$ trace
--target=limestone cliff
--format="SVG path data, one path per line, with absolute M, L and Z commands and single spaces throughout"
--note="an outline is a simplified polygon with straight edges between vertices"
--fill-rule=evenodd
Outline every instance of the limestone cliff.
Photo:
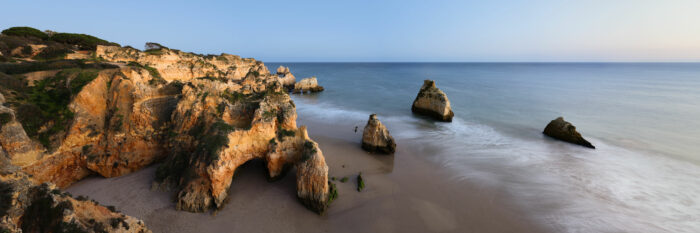
M 106 177 L 120 176 L 140 169 L 157 161 L 164 161 L 157 171 L 155 186 L 175 188 L 178 192 L 176 208 L 184 210 L 199 211 L 222 207 L 236 168 L 249 160 L 258 158 L 266 161 L 270 178 L 279 178 L 291 166 L 304 164 L 302 169 L 297 169 L 297 180 L 304 180 L 298 188 L 298 198 L 312 209 L 321 212 L 326 209 L 328 196 L 327 167 L 320 149 L 314 144 L 313 160 L 304 159 L 304 144 L 314 142 L 307 136 L 305 127 L 297 128 L 295 106 L 283 87 L 279 76 L 271 74 L 262 62 L 232 55 L 205 56 L 164 48 L 141 51 L 127 47 L 96 45 L 93 60 L 54 60 L 42 62 L 18 63 L 0 69 L 0 93 L 5 104 L 0 106 L 0 155 L 30 175 L 36 183 L 51 182 L 62 188 L 93 173 Z M 28 74 L 35 67 L 55 71 L 40 75 Z
M 108 61 L 128 63 L 133 62 L 157 69 L 164 80 L 169 82 L 176 80 L 183 81 L 188 81 L 192 79 L 205 77 L 226 80 L 239 80 L 250 74 L 256 76 L 269 73 L 266 67 L 263 63 L 251 58 L 241 58 L 238 56 L 227 54 L 202 56 L 195 54 L 167 48 L 163 48 L 148 50 L 143 52 L 132 48 L 125 48 L 117 46 L 106 46 L 98 45 L 95 53 L 97 57 Z
M 453 111 L 451 109 L 450 103 L 446 95 L 443 91 L 436 87 L 434 80 L 425 80 L 423 85 L 413 103 L 412 108 L 412 112 L 423 115 L 429 116 L 441 121 L 451 122 L 454 115 Z

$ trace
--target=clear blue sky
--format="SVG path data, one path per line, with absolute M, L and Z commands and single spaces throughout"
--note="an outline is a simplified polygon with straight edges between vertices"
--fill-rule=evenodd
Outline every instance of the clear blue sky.
M 140 48 L 148 41 L 156 41 L 173 48 L 201 53 L 229 53 L 260 59 L 266 62 L 281 61 L 588 61 L 700 61 L 700 0 L 587 0 L 433 1 L 280 1 L 142 1 L 49 1 L 4 0 L 0 27 L 27 26 L 64 32 L 77 32 L 95 35 L 104 39 Z

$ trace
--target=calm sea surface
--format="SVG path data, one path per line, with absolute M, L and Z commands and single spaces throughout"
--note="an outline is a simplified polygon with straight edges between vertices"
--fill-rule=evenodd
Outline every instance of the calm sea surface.
M 398 140 L 439 150 L 426 158 L 455 171 L 454 179 L 470 180 L 506 190 L 527 209 L 533 210 L 537 218 L 566 232 L 700 232 L 700 64 L 623 63 L 324 63 L 268 63 L 268 67 L 273 71 L 280 65 L 289 66 L 297 80 L 315 75 L 326 90 L 319 94 L 294 96 L 299 117 L 336 123 L 340 130 L 363 127 L 370 113 L 376 113 Z M 411 114 L 411 105 L 424 79 L 433 79 L 448 96 L 455 114 L 454 123 L 439 123 Z M 542 130 L 547 122 L 561 115 L 576 126 L 579 132 L 598 148 L 593 150 L 552 140 L 541 135 Z

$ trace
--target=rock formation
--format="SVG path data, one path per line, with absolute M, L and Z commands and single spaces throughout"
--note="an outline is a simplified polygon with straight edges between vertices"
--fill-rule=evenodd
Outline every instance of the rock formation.
M 300 93 L 315 92 L 319 92 L 324 90 L 323 86 L 319 86 L 316 77 L 312 77 L 308 78 L 305 78 L 294 84 L 294 88 L 293 93 Z
M 295 106 L 277 76 L 270 73 L 262 62 L 232 55 L 204 56 L 163 47 L 141 51 L 132 48 L 97 44 L 94 49 L 94 57 L 89 60 L 65 60 L 65 55 L 58 60 L 31 61 L 0 67 L 0 94 L 4 103 L 0 105 L 0 157 L 32 177 L 31 181 L 37 185 L 48 181 L 62 188 L 91 174 L 113 177 L 133 172 L 157 161 L 164 161 L 157 170 L 155 187 L 178 189 L 176 208 L 184 210 L 199 211 L 222 207 L 236 168 L 249 160 L 258 158 L 266 161 L 270 179 L 280 178 L 292 166 L 297 166 L 298 198 L 311 209 L 322 212 L 328 205 L 328 169 L 320 149 L 308 136 L 304 127 L 297 128 Z M 56 71 L 47 75 L 30 75 L 34 80 L 29 84 L 26 73 L 46 70 Z
M 388 130 L 377 118 L 376 114 L 371 114 L 363 132 L 362 143 L 362 148 L 367 151 L 372 152 L 376 152 L 390 154 L 394 153 L 396 145 L 393 138 L 390 134 Z
M 28 176 L 19 170 L 19 168 L 3 162 L 0 156 L 0 232 L 137 232 L 141 233 L 150 232 L 142 221 L 119 213 L 112 207 L 101 206 L 85 197 L 72 198 L 69 194 L 61 191 L 49 183 L 37 184 Z
M 294 76 L 290 71 L 288 67 L 287 67 L 282 66 L 278 67 L 276 71 L 281 83 L 284 87 L 288 91 L 293 89 L 295 85 L 296 80 Z
M 544 134 L 553 138 L 571 143 L 580 145 L 586 147 L 596 149 L 593 145 L 582 137 L 580 133 L 576 131 L 576 127 L 571 124 L 563 119 L 563 117 L 559 117 L 550 122 L 545 128 L 543 132 Z
M 441 121 L 451 122 L 454 115 L 453 111 L 451 109 L 450 103 L 445 93 L 436 87 L 434 80 L 425 80 L 423 85 L 413 103 L 412 108 L 412 112 L 417 114 L 429 116 Z

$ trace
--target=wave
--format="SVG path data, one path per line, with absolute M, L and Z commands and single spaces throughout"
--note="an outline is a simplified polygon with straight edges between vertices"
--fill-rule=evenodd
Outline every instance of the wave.
M 512 195 L 518 204 L 535 213 L 536 218 L 565 232 L 700 232 L 700 183 L 696 181 L 700 174 L 700 167 L 691 163 L 667 157 L 608 144 L 594 137 L 588 139 L 597 147 L 593 150 L 553 140 L 543 136 L 540 132 L 534 132 L 526 138 L 507 135 L 490 126 L 455 117 L 451 123 L 434 122 L 410 115 L 379 115 L 382 122 L 386 124 L 397 140 L 436 149 L 437 153 L 425 156 L 430 160 L 451 170 L 453 174 L 452 179 L 472 181 L 503 190 Z M 370 112 L 345 108 L 322 102 L 313 102 L 297 98 L 300 115 L 324 122 L 352 125 L 364 125 Z

